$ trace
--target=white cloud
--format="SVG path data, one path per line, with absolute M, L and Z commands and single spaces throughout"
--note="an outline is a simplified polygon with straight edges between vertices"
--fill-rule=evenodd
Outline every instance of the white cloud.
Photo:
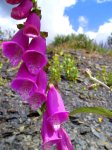
M 72 6 L 72 5 L 76 4 L 77 0 L 46 0 L 39 0 L 38 2 L 38 6 L 40 6 L 42 11 L 41 29 L 42 30 L 47 31 L 49 35 L 47 39 L 47 41 L 52 41 L 55 35 L 56 36 L 58 34 L 63 34 L 68 35 L 66 34 L 74 33 L 74 31 L 72 25 L 70 24 L 69 17 L 64 15 L 65 8 L 68 7 Z M 11 28 L 16 29 L 16 24 L 19 22 L 12 20 L 14 19 L 9 18 L 9 16 L 6 16 L 6 18 L 3 18 L 2 15 L 0 15 L 0 26 L 3 28 Z M 3 13 L 3 12 L 4 11 L 0 10 L 0 14 L 4 14 Z
M 48 31 L 49 35 L 48 40 L 51 41 L 55 35 L 56 36 L 58 34 L 64 34 L 66 35 L 74 32 L 72 25 L 70 23 L 68 16 L 64 16 L 64 11 L 66 7 L 69 7 L 75 4 L 76 4 L 77 0 L 50 0 L 46 1 L 48 0 L 43 1 L 41 0 L 37 3 L 39 3 L 39 7 L 40 5 L 42 9 L 42 29 Z
M 98 31 L 94 32 L 91 31 L 85 32 L 86 34 L 87 35 L 91 38 L 96 40 L 98 43 L 101 42 L 105 42 L 106 41 L 108 36 L 109 36 L 112 31 L 112 19 L 109 19 L 108 22 L 106 22 L 103 24 L 99 26 Z
M 84 34 L 84 28 L 80 26 L 79 27 L 77 31 L 77 34 Z
M 108 2 L 112 2 L 112 0 L 97 0 L 97 3 L 101 3 Z
M 88 25 L 88 19 L 84 16 L 80 16 L 78 20 L 78 21 L 80 25 L 80 26 L 85 27 Z
M 41 25 L 42 25 L 41 30 L 46 31 L 47 31 L 49 35 L 47 39 L 47 41 L 52 41 L 54 37 L 58 34 L 62 34 L 66 35 L 72 33 L 76 33 L 76 34 L 80 33 L 84 33 L 90 37 L 91 38 L 97 40 L 97 42 L 102 41 L 106 41 L 107 37 L 109 36 L 112 31 L 112 19 L 110 19 L 106 22 L 104 24 L 100 25 L 97 31 L 87 31 L 87 28 L 85 32 L 85 28 L 88 24 L 88 19 L 84 16 L 80 16 L 79 19 L 79 27 L 77 31 L 75 31 L 70 23 L 69 17 L 68 16 L 64 16 L 64 11 L 66 7 L 70 7 L 75 4 L 76 4 L 77 0 L 53 0 L 39 0 L 38 4 L 41 8 L 42 12 L 42 16 Z M 15 30 L 16 28 L 16 24 L 19 22 L 15 20 L 13 19 L 12 19 L 8 16 L 7 15 L 3 17 L 1 9 L 0 10 L 0 26 L 5 29 L 9 29 L 11 28 Z M 20 21 L 20 22 L 24 22 L 22 21 L 24 20 Z

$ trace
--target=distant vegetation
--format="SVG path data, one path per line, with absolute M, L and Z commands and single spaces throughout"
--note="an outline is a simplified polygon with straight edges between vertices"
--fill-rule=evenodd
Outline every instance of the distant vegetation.
M 68 36 L 62 35 L 57 35 L 54 39 L 54 40 L 50 45 L 49 43 L 48 50 L 49 51 L 53 49 L 51 48 L 55 47 L 56 50 L 64 49 L 65 50 L 71 49 L 74 50 L 79 50 L 83 49 L 89 52 L 93 52 L 96 51 L 102 53 L 109 53 L 111 52 L 112 54 L 112 34 L 109 36 L 106 43 L 102 43 L 98 44 L 92 39 L 92 40 L 84 34 L 80 34 L 76 35 L 77 34 L 72 34 L 70 35 L 66 35 Z
M 11 29 L 3 30 L 2 30 L 0 26 L 0 41 L 3 41 L 11 39 L 15 32 L 15 30 L 9 30 Z

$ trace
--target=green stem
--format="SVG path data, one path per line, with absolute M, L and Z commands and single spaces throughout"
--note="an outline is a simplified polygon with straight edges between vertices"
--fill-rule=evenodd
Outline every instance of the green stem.
M 42 112 L 40 108 L 37 110 L 37 111 L 40 116 L 42 115 Z

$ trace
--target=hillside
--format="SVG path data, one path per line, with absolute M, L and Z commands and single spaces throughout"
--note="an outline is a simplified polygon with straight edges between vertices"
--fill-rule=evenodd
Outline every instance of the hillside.
M 1 49 L 0 52 L 0 61 L 3 65 L 0 71 L 1 78 L 0 85 L 0 145 L 0 150 L 40 150 L 41 143 L 40 136 L 40 123 L 38 113 L 31 110 L 28 104 L 22 102 L 19 96 L 15 92 L 11 90 L 10 86 L 9 86 L 12 79 L 16 75 L 16 70 L 11 69 L 11 67 L 8 62 L 1 54 Z M 88 50 L 82 50 L 66 49 L 62 45 L 61 50 L 64 53 L 69 51 L 69 52 L 76 61 L 76 67 L 78 68 L 79 72 L 76 82 L 71 81 L 67 80 L 63 73 L 61 76 L 61 80 L 58 85 L 60 91 L 65 104 L 67 110 L 71 111 L 72 109 L 77 108 L 83 106 L 102 106 L 111 110 L 112 110 L 112 92 L 108 89 L 103 86 L 91 87 L 94 83 L 87 75 L 86 71 L 85 73 L 86 68 L 90 69 L 95 78 L 99 72 L 99 80 L 102 80 L 102 76 L 106 77 L 105 76 L 101 68 L 105 68 L 107 72 L 112 72 L 112 58 L 110 55 L 98 53 L 99 52 L 94 51 L 90 53 Z M 78 150 L 112 150 L 112 120 L 108 118 L 105 118 L 101 116 L 90 114 L 77 114 L 73 118 L 64 124 L 64 126 L 70 136 L 75 149 Z M 56 52 L 52 51 L 56 47 L 52 47 L 48 53 L 48 58 L 52 59 L 52 55 Z M 60 48 L 58 46 L 58 53 L 60 52 Z M 60 58 L 63 59 L 63 53 Z M 111 84 L 108 86 L 111 88 Z M 109 81 L 112 80 L 110 77 Z M 48 76 L 49 78 L 49 71 Z

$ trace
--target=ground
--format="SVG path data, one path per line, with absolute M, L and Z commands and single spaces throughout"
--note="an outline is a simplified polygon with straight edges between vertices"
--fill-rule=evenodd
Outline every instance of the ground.
M 15 70 L 11 70 L 11 67 L 4 57 L 0 54 L 0 60 L 3 64 L 3 69 L 2 67 L 1 74 L 2 78 L 7 80 L 7 83 L 1 84 L 0 89 L 0 150 L 41 150 L 41 141 L 40 132 L 41 122 L 37 112 L 33 111 L 28 105 L 22 102 L 20 97 L 13 91 L 11 90 L 10 85 L 11 80 L 15 76 L 16 72 Z M 79 70 L 79 77 L 77 83 L 72 83 L 74 82 L 67 81 L 63 78 L 59 85 L 59 89 L 65 104 L 66 109 L 70 111 L 75 108 L 83 106 L 102 106 L 111 110 L 112 110 L 112 92 L 104 87 L 100 86 L 96 89 L 88 89 L 88 86 L 92 84 L 89 78 L 86 76 L 85 69 L 89 68 L 92 72 L 95 77 L 97 71 L 104 65 L 109 69 L 107 70 L 112 70 L 112 57 L 102 54 L 94 53 L 90 54 L 85 51 L 77 50 L 79 51 L 71 51 L 72 55 L 73 55 L 77 62 L 77 66 Z M 75 150 L 112 150 L 112 120 L 108 118 L 103 117 L 101 122 L 97 119 L 101 116 L 90 114 L 76 114 L 75 116 L 66 122 L 63 126 L 67 131 L 70 137 L 73 144 Z

